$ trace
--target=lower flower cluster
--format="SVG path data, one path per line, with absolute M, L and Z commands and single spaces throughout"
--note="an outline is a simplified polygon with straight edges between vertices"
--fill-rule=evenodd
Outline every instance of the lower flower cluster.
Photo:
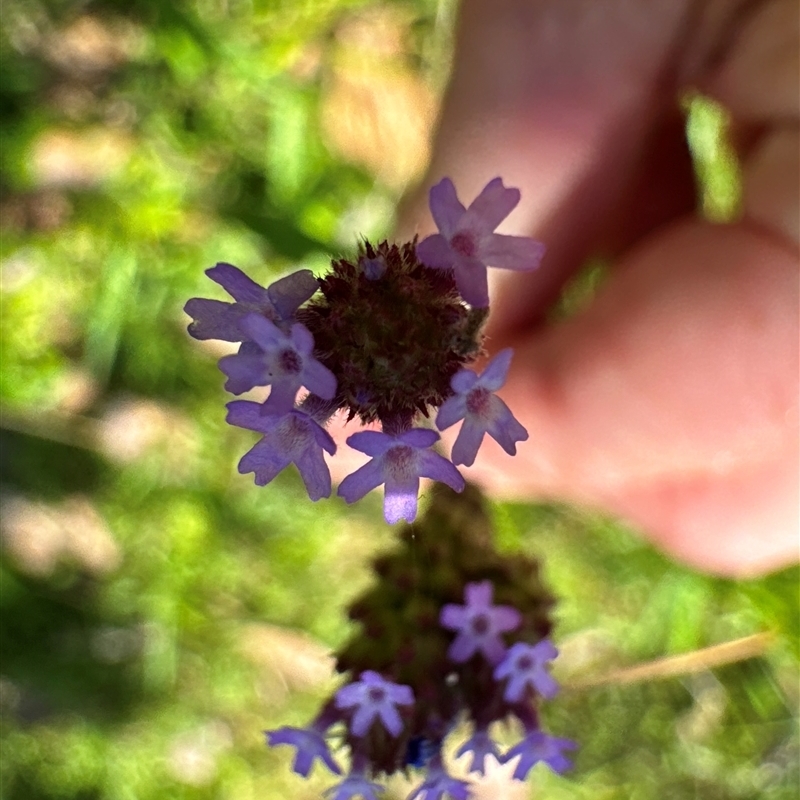
M 431 211 L 440 231 L 419 243 L 363 245 L 355 260 L 332 260 L 330 273 L 317 280 L 309 270 L 300 270 L 263 288 L 232 264 L 220 263 L 206 272 L 233 298 L 233 303 L 193 297 L 184 308 L 193 319 L 188 332 L 197 339 L 216 339 L 240 344 L 238 351 L 219 360 L 226 390 L 237 396 L 258 387 L 270 387 L 264 402 L 241 400 L 228 403 L 228 423 L 262 434 L 260 441 L 240 460 L 239 471 L 254 474 L 256 484 L 265 485 L 290 464 L 296 465 L 312 501 L 329 496 L 333 487 L 324 454 L 334 455 L 336 448 L 323 426 L 340 409 L 366 423 L 380 423 L 381 431 L 361 431 L 347 438 L 347 444 L 372 459 L 343 482 L 337 493 L 351 504 L 382 484 L 385 488 L 384 516 L 390 523 L 415 520 L 420 478 L 429 478 L 461 491 L 465 482 L 456 466 L 472 464 L 487 433 L 510 455 L 529 436 L 495 392 L 503 386 L 513 353 L 508 349 L 494 356 L 480 376 L 466 366 L 481 354 L 481 327 L 488 313 L 487 266 L 524 270 L 536 268 L 544 248 L 532 239 L 494 234 L 494 228 L 520 201 L 519 191 L 505 187 L 499 178 L 491 181 L 467 209 L 460 203 L 448 178 L 431 189 Z M 414 427 L 420 416 L 428 418 L 433 410 L 439 431 L 463 422 L 449 459 L 431 450 L 441 436 L 427 427 Z
M 305 778 L 316 760 L 343 779 L 326 791 L 326 796 L 338 800 L 360 797 L 376 800 L 382 791 L 379 779 L 399 771 L 423 770 L 422 780 L 407 800 L 467 800 L 470 783 L 447 772 L 442 747 L 460 723 L 470 722 L 472 733 L 455 754 L 470 757 L 468 772 L 485 773 L 489 756 L 502 763 L 515 762 L 513 777 L 523 781 L 538 762 L 559 773 L 572 766 L 567 753 L 577 746 L 571 740 L 550 735 L 541 728 L 537 707 L 540 700 L 554 698 L 559 688 L 548 670 L 558 653 L 547 634 L 552 600 L 539 583 L 536 562 L 516 556 L 511 560 L 492 549 L 487 520 L 477 490 L 470 486 L 457 504 L 444 488 L 437 490 L 431 508 L 421 521 L 422 535 L 413 538 L 401 533 L 401 549 L 376 561 L 377 584 L 351 606 L 350 614 L 363 628 L 337 655 L 337 667 L 351 677 L 323 706 L 316 718 L 305 728 L 286 727 L 266 732 L 269 746 L 290 745 L 295 748 L 294 771 Z M 523 729 L 522 739 L 504 753 L 493 737 L 492 727 L 515 718 Z M 349 751 L 347 774 L 343 772 L 336 755 Z M 438 539 L 423 536 L 427 529 L 436 531 Z M 495 593 L 506 602 L 495 602 Z

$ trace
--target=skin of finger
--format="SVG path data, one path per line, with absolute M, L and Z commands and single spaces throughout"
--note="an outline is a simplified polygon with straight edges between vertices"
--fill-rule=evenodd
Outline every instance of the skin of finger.
M 749 475 L 768 474 L 774 464 L 791 462 L 798 437 L 798 266 L 796 253 L 761 228 L 748 223 L 725 227 L 687 220 L 662 233 L 624 259 L 587 312 L 528 338 L 492 342 L 496 347 L 516 346 L 515 365 L 501 394 L 531 435 L 511 464 L 498 448 L 486 445 L 468 474 L 503 496 L 541 496 L 562 498 L 617 512 L 644 526 L 659 545 L 696 565 L 738 575 L 753 564 L 775 566 L 797 554 L 797 511 L 788 485 L 782 495 L 742 491 Z M 699 539 L 690 508 L 701 509 L 700 497 L 715 498 L 702 507 L 709 534 Z M 734 520 L 771 519 L 759 551 L 760 532 Z M 720 544 L 732 553 L 728 562 L 719 561 Z M 662 497 L 661 505 L 639 502 L 637 498 Z

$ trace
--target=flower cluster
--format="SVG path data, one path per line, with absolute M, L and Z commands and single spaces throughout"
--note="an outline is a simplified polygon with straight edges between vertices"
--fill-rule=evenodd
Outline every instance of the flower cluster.
M 401 550 L 379 558 L 375 564 L 379 583 L 351 605 L 350 616 L 364 628 L 337 655 L 337 668 L 351 677 L 323 706 L 316 718 L 305 728 L 286 727 L 267 732 L 268 745 L 292 745 L 296 751 L 294 771 L 305 778 L 316 759 L 337 775 L 344 774 L 334 750 L 350 752 L 348 772 L 325 796 L 338 800 L 360 797 L 377 800 L 383 790 L 377 780 L 399 771 L 423 770 L 422 780 L 407 800 L 468 800 L 470 783 L 447 771 L 442 754 L 444 742 L 460 723 L 470 722 L 471 734 L 455 754 L 469 757 L 468 772 L 484 774 L 489 756 L 502 763 L 513 763 L 513 778 L 524 781 L 535 764 L 542 763 L 560 774 L 572 765 L 566 753 L 577 747 L 571 740 L 550 735 L 541 728 L 536 707 L 541 699 L 552 699 L 559 689 L 548 668 L 559 653 L 550 640 L 548 610 L 553 601 L 539 583 L 537 563 L 518 555 L 512 559 L 497 553 L 491 545 L 487 517 L 478 491 L 470 486 L 457 504 L 445 488 L 436 489 L 432 505 L 419 524 L 421 537 L 411 537 L 409 527 L 401 530 Z M 503 753 L 491 729 L 514 718 L 523 726 L 522 739 Z
M 430 190 L 430 208 L 440 233 L 400 245 L 364 243 L 355 261 L 333 260 L 329 274 L 317 280 L 309 270 L 299 270 L 264 289 L 231 264 L 219 263 L 206 273 L 227 291 L 233 303 L 193 297 L 184 307 L 193 320 L 188 331 L 196 339 L 217 339 L 240 344 L 238 352 L 220 359 L 226 390 L 237 396 L 258 387 L 270 387 L 265 401 L 240 400 L 229 403 L 227 422 L 262 434 L 261 440 L 239 461 L 239 472 L 254 472 L 256 484 L 265 485 L 292 462 L 296 466 L 312 500 L 330 496 L 332 487 L 324 452 L 334 455 L 336 447 L 324 426 L 339 409 L 365 423 L 380 422 L 381 429 L 351 434 L 346 443 L 372 459 L 342 482 L 337 493 L 351 504 L 376 487 L 384 485 L 384 514 L 389 523 L 415 520 L 420 478 L 431 478 L 461 492 L 465 482 L 456 465 L 471 465 L 487 432 L 510 454 L 529 436 L 495 392 L 504 385 L 512 354 L 510 349 L 498 353 L 479 376 L 467 366 L 481 354 L 481 327 L 488 313 L 487 266 L 529 271 L 538 265 L 544 247 L 532 239 L 493 233 L 520 200 L 519 190 L 505 187 L 499 177 L 491 181 L 467 209 L 459 202 L 452 182 L 445 178 Z M 435 424 L 441 431 L 463 421 L 449 460 L 432 449 L 441 436 L 429 427 L 415 426 L 421 416 L 427 419 L 436 408 Z

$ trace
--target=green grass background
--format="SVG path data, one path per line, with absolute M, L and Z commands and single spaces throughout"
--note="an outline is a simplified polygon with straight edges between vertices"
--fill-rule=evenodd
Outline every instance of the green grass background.
M 424 168 L 424 143 L 448 72 L 455 6 L 434 0 L 370 3 L 353 0 L 203 0 L 199 2 L 7 0 L 0 35 L 0 220 L 2 224 L 0 495 L 2 526 L 0 716 L 2 800 L 315 799 L 329 782 L 317 775 L 306 783 L 289 772 L 289 751 L 263 747 L 263 728 L 304 723 L 334 683 L 327 654 L 349 635 L 343 607 L 370 580 L 368 560 L 393 542 L 374 497 L 349 510 L 338 499 L 311 505 L 291 471 L 261 490 L 235 468 L 253 436 L 225 426 L 218 352 L 187 337 L 182 305 L 191 296 L 219 296 L 202 271 L 220 259 L 236 263 L 262 282 L 294 266 L 323 270 L 327 257 L 350 250 L 359 236 L 389 234 L 396 200 Z M 755 656 L 710 669 L 698 662 L 676 677 L 565 690 L 547 709 L 549 727 L 581 742 L 575 771 L 560 778 L 537 766 L 529 780 L 531 797 L 650 800 L 789 800 L 798 794 L 798 570 L 740 583 L 705 577 L 676 565 L 612 521 L 553 506 L 497 505 L 498 546 L 538 554 L 559 604 L 557 638 L 563 647 L 565 676 L 605 675 L 613 669 L 769 631 L 775 638 Z M 719 133 L 723 118 L 711 104 L 692 99 L 688 125 L 708 215 L 723 219 L 736 205 L 736 174 Z M 598 277 L 595 268 L 571 298 L 579 305 Z

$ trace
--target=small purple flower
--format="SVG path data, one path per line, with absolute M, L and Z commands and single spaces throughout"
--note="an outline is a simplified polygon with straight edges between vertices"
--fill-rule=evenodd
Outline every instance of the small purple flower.
M 495 742 L 491 738 L 486 729 L 478 729 L 474 733 L 459 749 L 456 753 L 456 758 L 460 758 L 467 753 L 472 753 L 472 761 L 468 771 L 485 774 L 485 760 L 488 756 L 492 756 L 500 763 L 502 758 Z
M 452 450 L 453 463 L 469 466 L 473 464 L 485 433 L 493 437 L 508 454 L 516 454 L 516 443 L 528 439 L 527 430 L 515 419 L 507 405 L 492 393 L 504 385 L 513 352 L 510 347 L 496 354 L 480 376 L 468 369 L 463 369 L 454 375 L 451 381 L 451 387 L 455 393 L 443 403 L 437 414 L 436 425 L 442 431 L 459 421 L 464 420 Z
M 470 659 L 479 650 L 491 665 L 495 665 L 503 659 L 506 649 L 499 634 L 515 629 L 521 623 L 521 616 L 517 610 L 509 606 L 492 606 L 493 587 L 490 581 L 467 584 L 465 588 L 465 605 L 446 604 L 440 611 L 440 624 L 445 628 L 458 631 L 458 635 L 448 649 L 448 658 L 455 663 L 463 663 Z
M 231 303 L 203 298 L 191 298 L 183 308 L 193 320 L 188 329 L 189 334 L 199 340 L 216 339 L 233 342 L 248 341 L 248 336 L 240 329 L 240 324 L 247 315 L 255 312 L 273 321 L 280 327 L 284 327 L 292 318 L 298 307 L 312 296 L 320 286 L 310 270 L 304 269 L 279 279 L 266 288 L 257 284 L 235 266 L 222 262 L 205 271 L 207 275 L 226 290 L 237 302 Z
M 519 755 L 520 759 L 514 771 L 513 778 L 519 780 L 525 780 L 529 772 L 536 763 L 545 762 L 555 773 L 561 773 L 572 767 L 572 761 L 561 751 L 577 749 L 577 744 L 573 741 L 568 739 L 552 737 L 538 730 L 527 734 L 525 738 L 505 754 L 503 761 L 507 763 Z
M 448 796 L 454 800 L 468 800 L 470 793 L 468 783 L 448 775 L 441 766 L 435 766 L 430 769 L 426 780 L 410 794 L 407 800 L 445 800 Z
M 281 416 L 263 414 L 261 404 L 241 400 L 228 403 L 227 423 L 262 433 L 264 437 L 240 459 L 238 467 L 240 473 L 254 472 L 256 485 L 266 485 L 281 471 L 291 463 L 296 464 L 312 502 L 331 495 L 331 476 L 323 455 L 323 449 L 330 454 L 335 454 L 336 446 L 329 434 L 308 415 L 298 410 L 291 411 Z
M 315 759 L 320 759 L 332 771 L 337 775 L 343 773 L 334 760 L 326 742 L 323 733 L 313 727 L 303 728 L 285 726 L 276 730 L 265 732 L 268 746 L 273 747 L 279 745 L 290 745 L 298 748 L 292 770 L 302 777 L 308 777 Z
M 535 645 L 518 642 L 511 647 L 503 660 L 494 671 L 495 680 L 509 679 L 503 694 L 505 700 L 510 703 L 515 703 L 521 700 L 528 686 L 548 700 L 558 693 L 558 685 L 546 669 L 546 664 L 551 661 L 558 655 L 558 651 L 549 639 L 543 639 Z
M 222 358 L 219 363 L 220 369 L 229 377 L 224 388 L 237 395 L 256 386 L 271 385 L 271 392 L 263 407 L 264 413 L 279 414 L 291 410 L 298 391 L 303 385 L 312 393 L 326 400 L 332 399 L 336 391 L 336 379 L 332 372 L 313 357 L 313 337 L 304 325 L 297 323 L 292 326 L 288 337 L 275 324 L 261 316 L 250 313 L 241 323 L 241 328 L 261 350 L 250 347 L 245 351 Z
M 376 783 L 369 781 L 363 774 L 355 773 L 351 773 L 340 783 L 324 791 L 324 795 L 332 800 L 350 800 L 356 797 L 361 797 L 365 800 L 377 800 L 380 793 L 383 793 L 383 787 Z
M 459 202 L 452 180 L 445 178 L 430 190 L 430 209 L 440 233 L 429 236 L 417 245 L 416 252 L 421 262 L 429 267 L 439 269 L 453 269 L 457 286 L 464 300 L 474 307 L 485 307 L 489 304 L 487 266 L 515 270 L 531 270 L 537 267 L 544 252 L 544 245 L 530 238 L 497 234 L 493 231 L 520 201 L 519 189 L 505 188 L 501 178 L 491 180 L 467 209 Z
M 354 708 L 355 712 L 350 725 L 350 731 L 354 736 L 364 737 L 375 719 L 379 718 L 387 731 L 393 736 L 398 736 L 402 729 L 402 722 L 396 706 L 401 705 L 414 705 L 414 696 L 410 687 L 388 681 L 376 672 L 368 670 L 361 673 L 361 680 L 342 687 L 335 695 L 335 706 L 340 709 Z
M 339 486 L 338 493 L 349 503 L 353 503 L 381 484 L 385 484 L 384 515 L 387 522 L 391 524 L 403 519 L 410 523 L 416 518 L 420 477 L 426 477 L 443 482 L 459 493 L 464 489 L 465 481 L 453 464 L 442 456 L 428 449 L 441 437 L 434 431 L 422 428 L 415 428 L 394 436 L 378 431 L 361 431 L 350 436 L 346 441 L 349 446 L 372 457 L 372 460 L 345 478 Z
M 364 275 L 367 279 L 373 281 L 378 280 L 386 273 L 387 266 L 385 258 L 380 254 L 373 258 L 362 256 L 360 260 Z

